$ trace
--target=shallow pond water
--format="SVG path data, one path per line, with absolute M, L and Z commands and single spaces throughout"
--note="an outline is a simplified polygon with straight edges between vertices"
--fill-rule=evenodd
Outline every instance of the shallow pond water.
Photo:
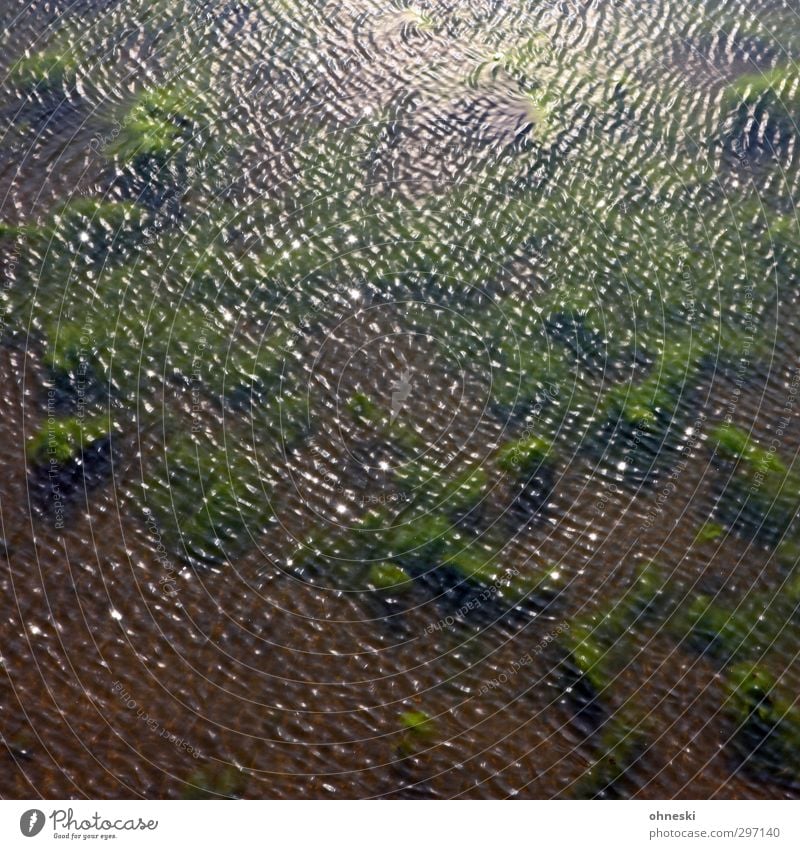
M 800 16 L 791 2 L 376 2 L 1 2 L 0 260 L 3 274 L 0 362 L 0 532 L 1 794 L 6 797 L 491 798 L 785 798 L 800 792 L 799 533 L 800 368 L 796 294 Z

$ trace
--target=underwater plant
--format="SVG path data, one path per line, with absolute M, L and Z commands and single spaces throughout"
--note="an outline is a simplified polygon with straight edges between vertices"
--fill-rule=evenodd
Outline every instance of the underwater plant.
M 107 419 L 86 419 L 77 417 L 59 418 L 48 419 L 29 442 L 26 449 L 29 462 L 36 464 L 46 464 L 52 460 L 60 463 L 64 463 L 76 457 L 84 450 L 90 449 L 94 443 L 107 438 L 109 434 L 109 424 Z
M 232 766 L 223 766 L 221 767 L 211 767 L 198 770 L 190 774 L 186 781 L 186 785 L 181 798 L 188 800 L 205 800 L 238 799 L 243 797 L 247 784 L 247 778 L 244 772 Z
M 164 164 L 167 160 L 181 152 L 184 147 L 193 141 L 202 121 L 207 105 L 196 91 L 176 84 L 147 90 L 139 96 L 121 122 L 122 132 L 108 145 L 107 153 L 122 162 L 128 163 L 150 157 Z
M 724 708 L 734 726 L 731 744 L 737 759 L 748 773 L 796 788 L 800 773 L 798 769 L 798 756 L 800 752 L 800 713 L 792 697 L 784 694 L 775 679 L 769 672 L 749 662 L 733 665 L 726 673 L 727 698 Z
M 630 648 L 624 636 L 645 625 L 658 624 L 668 620 L 680 604 L 680 597 L 671 589 L 669 578 L 657 563 L 650 562 L 639 568 L 628 590 L 605 609 L 587 614 L 571 622 L 569 631 L 561 640 L 571 665 L 590 685 L 596 696 L 601 697 L 612 688 L 617 670 L 630 661 Z
M 402 592 L 411 587 L 411 578 L 407 572 L 399 566 L 390 562 L 384 562 L 370 565 L 366 580 L 367 586 L 379 591 Z
M 107 417 L 88 418 L 83 416 L 63 417 L 56 415 L 53 410 L 26 447 L 28 466 L 28 484 L 33 503 L 40 509 L 50 509 L 57 528 L 64 528 L 68 509 L 80 494 L 88 495 L 90 490 L 106 482 L 111 474 L 113 441 L 111 424 Z
M 9 76 L 10 84 L 26 95 L 36 91 L 42 92 L 49 90 L 59 89 L 63 92 L 74 85 L 76 73 L 81 58 L 65 44 L 64 46 L 54 46 L 35 53 L 27 52 L 13 64 Z
M 625 780 L 628 772 L 647 751 L 647 721 L 635 719 L 635 711 L 629 716 L 630 711 L 623 709 L 605 721 L 592 740 L 591 747 L 593 752 L 592 764 L 570 790 L 568 794 L 573 799 L 616 799 L 627 798 L 631 793 L 625 789 Z
M 797 75 L 796 68 L 779 66 L 769 70 L 743 74 L 725 91 L 725 104 L 730 113 L 724 130 L 727 143 L 735 143 L 744 151 L 775 150 L 797 135 L 800 116 L 800 80 Z
M 736 603 L 723 599 L 701 594 L 682 606 L 669 626 L 676 636 L 686 640 L 697 650 L 723 664 L 764 657 L 770 653 L 789 651 L 798 634 L 796 607 L 800 598 L 794 585 L 790 584 L 777 592 L 750 592 Z
M 554 451 L 551 443 L 535 435 L 531 435 L 504 446 L 499 454 L 498 465 L 511 479 L 511 500 L 508 506 L 508 516 L 514 524 L 524 524 L 539 514 L 545 507 L 555 485 Z
M 706 522 L 700 527 L 695 536 L 694 543 L 700 545 L 716 541 L 725 536 L 725 530 L 723 526 L 715 522 Z
M 171 551 L 191 564 L 202 567 L 216 567 L 242 552 L 265 527 L 273 511 L 269 497 L 271 482 L 257 458 L 239 450 L 230 451 L 202 432 L 187 433 L 169 433 L 164 454 L 146 476 L 142 489 L 142 502 L 158 523 L 165 543 Z
M 774 442 L 766 449 L 744 430 L 733 425 L 725 424 L 716 427 L 709 435 L 718 459 L 720 472 L 715 491 L 714 514 L 723 525 L 740 535 L 761 540 L 770 546 L 778 543 L 789 530 L 800 506 L 800 474 L 785 464 L 778 454 Z
M 424 711 L 416 709 L 403 712 L 400 716 L 400 726 L 404 729 L 396 750 L 400 756 L 409 756 L 423 748 L 431 746 L 436 736 L 436 725 L 433 719 Z

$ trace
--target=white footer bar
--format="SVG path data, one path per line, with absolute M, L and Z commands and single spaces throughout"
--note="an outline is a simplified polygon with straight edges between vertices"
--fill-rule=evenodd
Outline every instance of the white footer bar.
M 688 847 L 797 849 L 800 845 L 800 801 L 603 802 L 593 801 L 405 801 L 56 801 L 0 801 L 0 847 L 77 844 L 192 849 L 219 845 L 223 849 L 246 847 L 345 847 L 355 849 L 405 849 L 452 846 L 462 849 L 566 848 Z

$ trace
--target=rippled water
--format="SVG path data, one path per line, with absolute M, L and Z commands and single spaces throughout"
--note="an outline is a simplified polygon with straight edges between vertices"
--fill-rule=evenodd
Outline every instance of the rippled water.
M 19 2 L 0 3 L 2 340 L 2 667 L 0 794 L 13 797 L 725 797 L 793 797 L 800 789 L 798 505 L 800 501 L 797 225 L 800 14 L 790 2 L 376 2 Z

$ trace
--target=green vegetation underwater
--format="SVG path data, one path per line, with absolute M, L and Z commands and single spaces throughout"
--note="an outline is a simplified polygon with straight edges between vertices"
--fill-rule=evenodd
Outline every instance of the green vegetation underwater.
M 0 795 L 6 798 L 782 799 L 800 797 L 800 228 L 794 203 L 800 192 L 800 10 L 792 0 L 644 4 L 629 0 L 125 0 L 0 1 L 0 405 Z

